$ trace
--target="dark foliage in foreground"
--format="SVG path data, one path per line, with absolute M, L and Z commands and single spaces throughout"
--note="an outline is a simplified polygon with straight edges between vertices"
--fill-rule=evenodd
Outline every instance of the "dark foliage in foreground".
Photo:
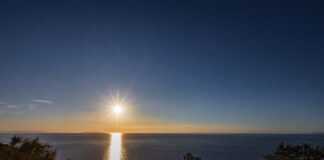
M 322 147 L 317 146 L 313 147 L 310 145 L 306 144 L 296 145 L 292 145 L 286 144 L 282 142 L 277 146 L 275 150 L 272 151 L 272 154 L 266 155 L 263 157 L 267 160 L 324 160 L 324 148 Z
M 50 150 L 51 146 L 48 144 L 44 144 L 40 143 L 38 138 L 32 139 L 28 139 L 17 136 L 13 136 L 9 144 L 4 144 L 0 143 L 0 160 L 55 160 L 56 154 L 56 150 Z M 272 151 L 272 154 L 265 155 L 263 159 L 270 160 L 324 160 L 324 147 L 317 146 L 313 147 L 307 144 L 296 145 L 292 145 L 286 144 L 282 142 L 277 146 L 275 150 Z M 194 157 L 191 153 L 187 153 L 187 154 L 183 156 L 184 160 L 202 160 L 198 157 Z
M 194 157 L 191 153 L 187 153 L 187 154 L 183 156 L 184 160 L 200 160 L 202 159 L 198 157 Z
M 0 143 L 0 160 L 55 160 L 56 155 L 56 151 L 50 150 L 51 146 L 47 144 L 44 144 L 40 143 L 38 138 L 32 139 L 22 139 L 24 138 L 17 136 L 15 136 L 11 138 L 11 142 L 8 144 L 4 144 Z

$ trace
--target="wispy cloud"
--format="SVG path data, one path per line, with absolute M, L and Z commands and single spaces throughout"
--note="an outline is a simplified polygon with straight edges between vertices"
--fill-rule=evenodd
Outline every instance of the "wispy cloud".
M 0 105 L 5 105 L 9 103 L 0 101 Z
M 53 102 L 49 100 L 43 99 L 33 99 L 30 101 L 36 102 L 34 103 L 33 103 L 22 105 L 17 105 L 3 101 L 0 101 L 0 115 L 22 115 L 30 112 L 27 112 L 28 110 L 31 111 L 36 109 L 36 106 L 37 108 L 39 104 L 36 103 L 50 104 L 53 104 Z
M 6 105 L 7 108 L 20 108 L 22 106 L 12 105 Z
M 37 106 L 37 104 L 32 104 L 34 103 L 23 105 L 17 105 L 10 103 L 2 101 L 0 101 L 0 115 L 21 115 L 25 114 L 26 111 L 31 110 L 29 111 L 35 110 L 35 109 Z M 35 99 L 31 101 L 41 103 L 52 104 L 52 102 L 48 100 Z
M 53 102 L 49 100 L 38 99 L 34 99 L 31 101 L 35 102 L 40 103 L 53 104 Z

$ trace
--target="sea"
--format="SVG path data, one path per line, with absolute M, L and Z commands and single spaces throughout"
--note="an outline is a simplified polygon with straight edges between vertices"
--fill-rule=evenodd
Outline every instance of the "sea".
M 34 138 L 39 137 L 41 142 L 50 144 L 53 149 L 57 150 L 57 160 L 65 160 L 69 158 L 73 160 L 182 160 L 185 153 L 190 152 L 195 156 L 200 157 L 204 160 L 262 160 L 264 155 L 271 153 L 275 146 L 281 142 L 285 142 L 291 144 L 298 144 L 307 143 L 307 144 L 324 146 L 324 134 L 127 134 L 79 133 L 73 133 L 69 134 L 63 133 L 0 133 L 0 143 L 8 143 L 13 135 L 17 135 L 29 138 Z

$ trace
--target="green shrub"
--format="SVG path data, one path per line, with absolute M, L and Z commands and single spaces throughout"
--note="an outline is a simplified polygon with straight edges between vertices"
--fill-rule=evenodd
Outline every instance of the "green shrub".
M 324 158 L 324 148 L 322 147 L 317 146 L 313 147 L 312 146 L 307 144 L 295 145 L 291 145 L 281 142 L 276 148 L 276 149 L 272 151 L 272 154 L 266 155 L 263 157 L 267 160 L 323 160 Z
M 51 150 L 50 151 L 51 147 L 49 144 L 44 144 L 40 143 L 38 138 L 32 139 L 22 139 L 24 138 L 17 136 L 15 136 L 11 138 L 11 142 L 8 144 L 4 144 L 0 143 L 0 160 L 55 160 L 56 155 L 56 151 L 55 150 Z

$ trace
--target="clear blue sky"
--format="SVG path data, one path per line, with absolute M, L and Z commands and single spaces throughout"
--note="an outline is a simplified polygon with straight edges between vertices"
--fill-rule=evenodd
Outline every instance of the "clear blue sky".
M 76 113 L 87 113 L 97 109 L 93 105 L 101 95 L 117 91 L 128 94 L 140 115 L 167 120 L 166 124 L 213 125 L 237 126 L 257 128 L 263 128 L 272 132 L 324 132 L 324 9 L 323 1 L 206 1 L 123 1 L 119 2 L 83 1 L 66 1 L 50 0 L 48 1 L 0 1 L 0 119 L 7 127 L 12 120 L 31 121 L 31 117 L 39 117 L 35 120 L 41 121 L 45 117 L 55 115 L 70 117 Z M 0 127 L 1 130 L 16 130 L 13 128 Z

